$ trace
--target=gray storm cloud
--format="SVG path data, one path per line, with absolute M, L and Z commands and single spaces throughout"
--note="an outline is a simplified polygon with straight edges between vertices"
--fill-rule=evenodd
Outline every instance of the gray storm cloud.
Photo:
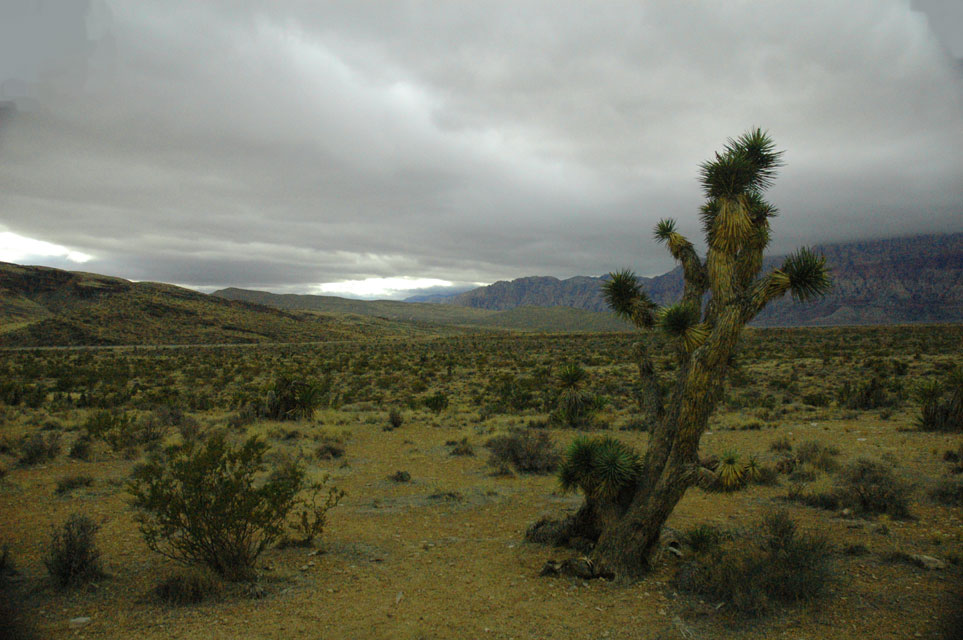
M 244 286 L 302 292 L 321 282 L 403 276 L 469 283 L 531 275 L 599 274 L 625 265 L 650 274 L 672 267 L 649 233 L 657 218 L 674 215 L 693 237 L 698 236 L 698 165 L 730 137 L 756 124 L 770 130 L 788 161 L 771 195 L 784 214 L 776 221 L 777 253 L 796 244 L 963 229 L 963 75 L 948 43 L 910 3 L 891 1 L 788 3 L 357 3 L 273 2 L 256 9 L 246 3 L 40 2 L 16 0 L 0 21 L 0 99 L 15 102 L 17 113 L 0 117 L 0 229 L 91 254 L 84 270 L 205 287 Z M 934 0 L 922 4 L 933 15 L 943 15 Z

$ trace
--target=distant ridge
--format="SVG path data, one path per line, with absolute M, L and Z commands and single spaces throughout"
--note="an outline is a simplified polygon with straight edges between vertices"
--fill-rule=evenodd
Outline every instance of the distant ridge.
M 821 300 L 805 304 L 797 304 L 789 298 L 783 298 L 770 305 L 753 323 L 758 326 L 874 324 L 920 322 L 963 322 L 963 233 L 820 245 L 814 248 L 824 254 L 833 273 L 834 285 L 832 292 Z M 506 310 L 521 306 L 570 307 L 593 311 L 608 310 L 600 292 L 604 277 L 578 276 L 563 280 L 552 277 L 525 277 L 508 282 L 504 281 L 438 300 L 447 305 L 493 310 Z M 683 283 L 681 269 L 677 269 L 653 278 L 640 278 L 641 284 L 658 304 L 664 304 L 677 300 L 681 295 Z M 780 265 L 783 258 L 779 256 L 766 259 L 764 269 Z
M 137 282 L 95 274 L 0 262 L 0 347 L 186 344 L 245 344 L 271 342 L 300 342 L 351 339 L 359 337 L 394 334 L 399 329 L 377 319 L 283 311 L 267 306 L 223 299 L 168 284 Z

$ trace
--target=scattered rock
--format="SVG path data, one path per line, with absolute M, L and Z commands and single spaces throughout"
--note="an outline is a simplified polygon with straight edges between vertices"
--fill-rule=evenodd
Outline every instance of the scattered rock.
M 930 556 L 919 554 L 911 554 L 910 558 L 914 564 L 928 570 L 943 570 L 947 566 L 945 562 L 937 558 Z
M 70 619 L 68 623 L 70 628 L 77 628 L 82 627 L 90 623 L 91 619 L 92 618 L 84 616 L 85 617 L 77 617 Z
M 611 580 L 614 576 L 609 572 L 602 570 L 594 564 L 590 558 L 582 556 L 583 557 L 569 558 L 560 562 L 553 560 L 548 560 L 543 567 L 539 575 L 552 577 L 564 575 L 584 580 L 588 580 L 602 578 Z

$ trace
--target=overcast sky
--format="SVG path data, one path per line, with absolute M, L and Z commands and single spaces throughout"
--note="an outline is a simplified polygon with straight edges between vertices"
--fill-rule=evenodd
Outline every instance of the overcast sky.
M 786 165 L 769 197 L 780 209 L 772 252 L 783 253 L 800 244 L 963 230 L 963 4 L 957 0 L 908 2 L 884 0 L 769 2 L 318 2 L 1 0 L 0 7 L 0 98 L 17 106 L 0 111 L 0 260 L 86 270 L 134 279 L 166 281 L 208 290 L 225 285 L 304 293 L 345 291 L 342 281 L 370 280 L 355 293 L 406 295 L 385 289 L 481 283 L 530 275 L 597 275 L 623 267 L 653 276 L 674 266 L 650 233 L 658 218 L 671 215 L 694 240 L 698 238 L 698 164 L 751 125 L 767 129 L 785 153 Z

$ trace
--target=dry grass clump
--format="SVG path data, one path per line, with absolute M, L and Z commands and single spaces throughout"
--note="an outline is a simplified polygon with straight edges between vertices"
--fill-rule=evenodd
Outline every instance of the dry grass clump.
M 767 515 L 753 533 L 722 543 L 722 534 L 705 527 L 689 534 L 688 541 L 705 550 L 692 562 L 682 567 L 676 577 L 676 586 L 681 590 L 725 603 L 739 614 L 753 616 L 769 612 L 778 604 L 786 604 L 813 599 L 823 591 L 831 576 L 831 567 L 828 541 L 815 535 L 798 532 L 796 524 L 785 511 L 777 511 Z
M 195 570 L 187 570 L 174 573 L 163 579 L 154 589 L 154 593 L 160 601 L 170 605 L 179 606 L 197 604 L 217 596 L 222 592 L 222 583 L 214 576 L 208 572 Z
M 28 466 L 45 462 L 54 458 L 60 453 L 60 433 L 49 433 L 45 434 L 37 432 L 23 440 L 20 445 L 20 455 L 19 460 L 20 464 Z
M 70 516 L 63 526 L 52 531 L 49 547 L 43 561 L 51 577 L 62 587 L 74 586 L 99 579 L 103 574 L 100 559 L 100 553 L 95 542 L 95 536 L 100 527 L 89 517 L 75 513 Z
M 516 429 L 507 434 L 497 436 L 486 442 L 485 446 L 490 452 L 489 465 L 503 472 L 513 468 L 520 473 L 547 474 L 552 472 L 557 468 L 562 456 L 545 431 L 534 431 L 530 429 Z

